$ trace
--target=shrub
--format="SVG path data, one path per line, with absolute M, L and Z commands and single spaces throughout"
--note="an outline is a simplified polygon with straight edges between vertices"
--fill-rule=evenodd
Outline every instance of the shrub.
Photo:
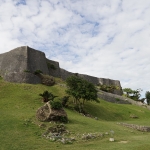
M 60 101 L 50 101 L 51 107 L 53 109 L 57 109 L 58 110 L 62 108 L 63 107 Z
M 24 70 L 24 72 L 28 73 L 32 73 L 28 70 Z
M 48 62 L 47 65 L 49 69 L 57 70 L 55 69 L 57 69 L 54 64 L 52 64 Z
M 43 97 L 43 102 L 53 101 L 54 99 L 54 98 L 58 97 L 56 96 L 51 93 L 47 91 L 45 91 L 41 94 L 39 94 L 39 96 Z
M 65 116 L 60 116 L 59 119 L 60 122 L 67 123 L 68 122 L 68 118 Z
M 71 96 L 65 96 L 61 98 L 60 99 L 63 107 L 67 107 L 67 102 L 69 101 L 69 97 Z
M 120 101 L 120 99 L 118 98 L 114 98 L 117 100 L 115 101 Z
M 40 70 L 36 70 L 35 72 L 34 70 L 34 75 L 39 75 L 37 74 L 44 73 Z
M 99 89 L 106 92 L 113 93 L 114 91 L 115 90 L 120 88 L 118 86 L 110 85 L 99 85 Z

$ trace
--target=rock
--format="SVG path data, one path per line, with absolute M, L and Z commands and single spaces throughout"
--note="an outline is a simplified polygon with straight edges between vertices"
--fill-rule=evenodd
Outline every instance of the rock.
M 51 109 L 51 106 L 49 102 L 48 102 L 43 106 L 42 106 L 37 110 L 36 115 L 37 119 L 41 121 L 49 121 L 47 122 L 52 121 L 54 121 L 67 122 L 68 120 L 67 114 L 63 108 L 55 110 L 56 109 Z
M 139 117 L 133 114 L 131 114 L 130 117 L 131 118 L 137 119 Z
M 55 84 L 55 80 L 54 77 L 47 75 L 41 74 L 41 73 L 37 75 L 41 80 L 41 83 L 48 86 L 53 86 Z
M 110 143 L 111 142 L 114 142 L 114 138 L 109 138 Z

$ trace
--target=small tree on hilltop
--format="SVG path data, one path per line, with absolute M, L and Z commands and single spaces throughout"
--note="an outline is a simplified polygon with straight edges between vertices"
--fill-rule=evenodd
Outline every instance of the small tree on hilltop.
M 80 77 L 76 76 L 70 76 L 66 81 L 68 89 L 67 88 L 66 93 L 73 97 L 74 99 L 74 103 L 79 105 L 79 108 L 82 108 L 83 104 L 84 106 L 85 101 L 91 100 L 93 101 L 100 102 L 97 99 L 97 91 L 94 85 L 91 83 L 87 81 Z M 82 98 L 82 103 L 81 101 Z
M 55 98 L 59 96 L 56 96 L 51 93 L 47 91 L 45 91 L 41 94 L 38 95 L 42 97 L 43 97 L 43 102 L 53 101 L 54 99 Z
M 150 92 L 148 90 L 145 94 L 146 100 L 147 100 L 147 104 L 150 105 Z

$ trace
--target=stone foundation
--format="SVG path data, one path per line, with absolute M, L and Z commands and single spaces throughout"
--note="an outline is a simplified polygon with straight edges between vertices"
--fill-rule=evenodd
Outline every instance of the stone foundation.
M 121 123 L 116 123 L 125 127 L 126 127 L 140 131 L 145 132 L 150 132 L 150 127 L 146 126 L 137 125 L 133 124 Z

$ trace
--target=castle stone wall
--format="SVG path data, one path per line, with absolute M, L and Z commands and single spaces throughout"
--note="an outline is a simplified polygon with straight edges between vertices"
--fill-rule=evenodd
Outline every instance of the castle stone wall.
M 119 96 L 121 95 L 119 94 L 115 94 L 114 92 L 114 94 L 106 92 L 99 90 L 98 95 L 99 98 L 107 101 L 112 103 L 123 104 L 132 104 L 132 101 L 134 100 L 127 100 L 126 97 Z
M 61 76 L 59 64 L 60 63 L 52 60 L 46 59 L 47 64 L 49 73 L 49 75 L 60 78 Z M 54 66 L 54 68 L 52 67 L 50 66 Z
M 40 70 L 45 74 L 47 74 L 55 77 L 59 77 L 65 80 L 70 76 L 73 75 L 77 75 L 96 85 L 101 84 L 110 85 L 114 85 L 119 87 L 119 90 L 117 90 L 113 93 L 120 95 L 122 95 L 122 91 L 120 83 L 120 81 L 116 80 L 107 79 L 103 78 L 99 78 L 87 75 L 75 73 L 70 72 L 63 69 L 59 67 L 59 62 L 54 61 L 46 58 L 44 53 L 40 51 L 33 49 L 27 46 L 23 46 L 14 49 L 6 53 L 0 54 L 0 74 L 4 79 L 4 80 L 12 82 L 16 82 L 23 83 L 21 82 L 28 83 L 41 83 L 41 81 L 38 77 L 33 74 L 35 70 Z M 24 71 L 27 70 L 31 72 L 32 73 L 28 73 Z
M 60 69 L 61 77 L 64 81 L 65 80 L 70 76 L 74 75 L 78 75 L 78 76 L 83 78 L 88 81 L 96 85 L 100 84 L 105 85 L 113 85 L 118 87 L 118 89 L 114 90 L 114 91 L 113 93 L 118 95 L 122 95 L 123 94 L 122 89 L 120 82 L 121 81 L 116 80 L 101 78 L 91 76 L 83 74 L 75 73 L 70 72 L 63 69 Z
M 27 69 L 31 72 L 33 72 L 37 70 L 41 70 L 43 73 L 44 74 L 49 74 L 49 72 L 46 60 L 45 54 L 43 52 L 36 50 L 33 49 L 29 47 L 27 47 L 27 58 L 28 56 L 27 63 Z
M 70 76 L 74 75 L 74 73 L 67 71 L 64 69 L 60 68 L 60 75 L 63 80 L 65 80 Z
M 0 74 L 4 79 L 5 80 L 15 82 L 20 82 L 25 81 L 26 75 L 24 72 L 25 69 L 27 69 L 27 51 L 26 47 L 20 47 L 15 49 L 14 49 L 9 52 L 2 54 L 0 54 Z
M 94 84 L 97 85 L 99 84 L 99 78 L 87 75 L 82 74 L 78 74 L 79 77 L 81 77 Z

